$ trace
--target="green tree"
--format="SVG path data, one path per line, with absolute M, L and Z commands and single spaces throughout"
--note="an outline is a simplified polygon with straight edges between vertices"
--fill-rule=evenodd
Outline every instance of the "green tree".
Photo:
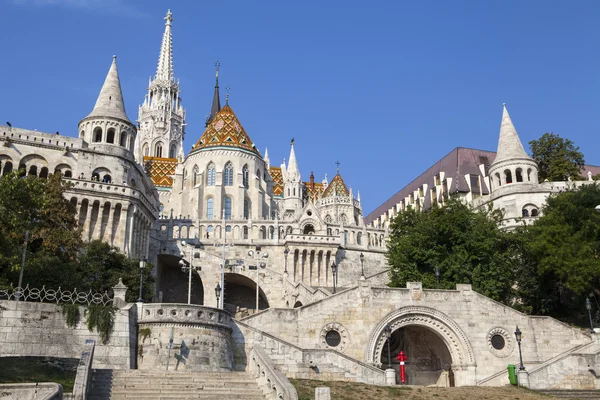
M 513 295 L 512 287 L 514 282 L 513 265 L 520 260 L 513 250 L 517 248 L 514 237 L 498 228 L 500 214 L 491 210 L 476 211 L 458 199 L 450 199 L 445 207 L 436 207 L 426 212 L 408 210 L 398 215 L 392 222 L 388 254 L 388 261 L 391 267 L 390 274 L 391 286 L 403 287 L 409 281 L 421 281 L 425 287 L 435 288 L 437 284 L 435 274 L 435 267 L 440 269 L 440 288 L 453 289 L 457 283 L 471 283 L 475 290 L 498 301 L 510 302 Z
M 574 180 L 581 179 L 580 172 L 584 165 L 584 155 L 579 151 L 579 147 L 567 138 L 561 138 L 558 134 L 550 133 L 545 133 L 540 139 L 529 142 L 534 160 L 538 163 L 538 173 L 539 181 L 541 182 L 547 179 L 550 181 L 563 181 L 570 177 Z
M 535 284 L 539 293 L 538 298 L 524 298 L 524 302 L 528 304 L 535 310 L 562 318 L 586 316 L 583 306 L 587 294 L 600 295 L 600 213 L 594 209 L 600 202 L 600 185 L 592 184 L 550 196 L 540 218 L 534 225 L 529 227 L 525 233 L 526 253 L 531 260 L 532 271 L 538 276 Z

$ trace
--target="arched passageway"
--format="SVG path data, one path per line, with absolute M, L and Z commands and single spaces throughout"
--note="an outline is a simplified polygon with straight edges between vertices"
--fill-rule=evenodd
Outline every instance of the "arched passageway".
M 188 273 L 183 273 L 179 264 L 180 257 L 169 255 L 158 255 L 157 271 L 157 290 L 156 295 L 159 301 L 165 303 L 181 303 L 186 304 L 188 295 Z M 191 304 L 204 305 L 204 293 L 203 284 L 201 279 L 197 272 L 192 272 L 191 300 Z
M 409 325 L 394 331 L 389 339 L 392 368 L 399 372 L 399 362 L 396 357 L 400 351 L 404 351 L 408 361 L 406 365 L 406 374 L 408 383 L 412 385 L 428 385 L 453 386 L 453 379 L 448 379 L 452 363 L 451 355 L 444 341 L 433 331 L 427 327 Z M 388 340 L 385 340 L 381 354 L 380 361 L 384 369 L 388 369 Z
M 232 273 L 225 273 L 225 297 L 224 302 L 227 309 L 233 312 L 236 312 L 240 309 L 254 310 L 256 306 L 256 283 L 251 279 L 243 275 Z M 270 307 L 266 296 L 261 287 L 259 285 L 259 310 L 266 309 Z

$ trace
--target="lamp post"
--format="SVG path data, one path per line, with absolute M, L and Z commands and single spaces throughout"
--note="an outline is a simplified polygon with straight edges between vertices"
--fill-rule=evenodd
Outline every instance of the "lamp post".
M 191 291 L 192 271 L 200 271 L 202 267 L 192 267 L 192 263 L 194 255 L 194 246 L 188 246 L 192 248 L 190 249 L 189 264 L 186 264 L 185 257 L 185 252 L 180 253 L 181 259 L 179 262 L 182 272 L 188 273 L 188 300 L 187 304 L 191 304 Z M 180 243 L 185 247 L 187 244 L 184 240 Z
M 585 305 L 588 312 L 588 314 L 590 322 L 590 331 L 593 335 L 595 333 L 594 329 L 593 322 L 591 314 L 591 309 L 592 307 L 589 298 L 586 298 L 586 300 Z
M 221 293 L 222 288 L 221 287 L 219 283 L 218 282 L 215 288 L 215 294 L 217 302 L 217 309 L 220 305 L 219 300 Z
M 392 369 L 391 358 L 391 354 L 390 345 L 392 330 L 390 325 L 389 324 L 384 328 L 384 332 L 387 339 L 388 360 L 388 369 Z
M 23 292 L 22 285 L 23 276 L 24 272 L 26 258 L 26 254 L 29 238 L 29 231 L 26 231 L 25 235 L 25 239 L 23 247 L 22 257 L 22 261 L 19 276 L 18 285 L 19 291 L 17 294 L 18 297 L 16 299 L 18 302 Z
M 256 303 L 255 312 L 258 312 L 259 308 L 259 272 L 260 268 L 265 268 L 267 263 L 260 262 L 261 256 L 260 251 L 261 253 L 261 247 L 257 246 L 255 251 L 251 250 L 247 253 L 250 257 L 254 257 L 256 255 L 255 259 L 257 264 L 256 267 Z M 262 258 L 267 259 L 269 254 L 265 251 L 262 255 Z
M 147 262 L 145 257 L 142 257 L 140 260 L 139 264 L 140 272 L 140 283 L 139 296 L 137 302 L 143 302 L 142 298 L 143 278 L 143 273 L 145 269 L 146 265 L 146 261 Z
M 361 276 L 364 280 L 365 277 L 364 272 L 364 257 L 365 257 L 363 253 L 361 251 L 359 258 L 360 256 L 361 268 Z
M 335 262 L 333 262 L 331 266 L 332 275 L 333 285 L 333 292 L 335 295 L 336 291 L 336 282 L 337 270 L 337 266 Z
M 440 275 L 440 271 L 438 266 L 436 266 L 434 271 L 437 283 L 437 289 L 439 289 L 439 283 Z
M 522 333 L 519 328 L 520 327 L 516 326 L 515 335 L 516 340 L 518 344 L 519 351 L 520 363 L 519 370 L 525 370 L 525 369 L 522 358 L 521 343 Z
M 286 244 L 284 251 L 284 273 L 288 274 L 287 273 L 287 262 L 288 256 L 290 251 L 288 246 Z

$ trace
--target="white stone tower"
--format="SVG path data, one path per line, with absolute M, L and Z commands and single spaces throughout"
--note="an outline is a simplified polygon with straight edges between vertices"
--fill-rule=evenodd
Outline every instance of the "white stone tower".
M 288 214 L 288 211 L 295 210 L 302 210 L 303 206 L 302 202 L 303 196 L 303 185 L 295 154 L 294 145 L 294 141 L 292 138 L 290 154 L 287 167 L 283 163 L 281 166 L 284 188 L 283 196 L 284 200 L 283 209 L 284 207 L 284 215 Z
M 121 152 L 123 156 L 130 157 L 132 156 L 136 135 L 136 128 L 126 115 L 116 61 L 116 56 L 113 56 L 113 60 L 110 68 L 95 105 L 91 113 L 80 121 L 79 126 L 80 137 L 91 147 L 103 151 L 107 151 L 111 153 L 117 152 Z
M 496 157 L 490 167 L 489 174 L 491 181 L 492 192 L 496 191 L 502 188 L 518 184 L 538 184 L 538 168 L 537 164 L 525 151 L 505 105 L 503 105 L 503 112 Z
M 167 10 L 165 29 L 162 41 L 157 70 L 154 79 L 151 78 L 144 102 L 139 108 L 138 122 L 139 126 L 138 141 L 136 147 L 136 159 L 142 164 L 144 156 L 163 158 L 178 158 L 181 162 L 183 158 L 183 141 L 185 133 L 185 111 L 182 105 L 182 100 L 179 94 L 179 82 L 175 80 L 173 69 L 173 59 L 171 26 L 173 21 L 172 12 Z

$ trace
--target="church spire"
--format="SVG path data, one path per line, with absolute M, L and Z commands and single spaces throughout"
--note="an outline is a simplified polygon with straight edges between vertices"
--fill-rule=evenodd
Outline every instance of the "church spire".
M 120 82 L 116 61 L 116 56 L 113 56 L 113 60 L 99 95 L 92 111 L 86 118 L 93 117 L 111 117 L 120 119 L 131 123 L 126 115 Z
M 299 175 L 299 171 L 296 159 L 294 147 L 294 138 L 292 138 L 291 143 L 291 147 L 289 159 L 287 169 L 287 173 L 295 173 Z
M 215 65 L 216 69 L 216 81 L 215 88 L 211 110 L 210 114 L 206 121 L 206 127 L 210 123 L 221 109 L 219 91 L 219 81 L 218 83 L 219 75 L 219 71 L 220 63 L 218 60 Z
M 511 159 L 530 159 L 531 157 L 526 153 L 517 133 L 516 129 L 507 110 L 506 104 L 503 104 L 503 111 L 498 146 L 496 157 L 493 163 L 494 164 Z
M 173 18 L 170 8 L 165 17 L 165 30 L 163 36 L 159 58 L 156 75 L 157 80 L 171 81 L 174 79 L 173 66 L 172 36 L 171 29 Z

